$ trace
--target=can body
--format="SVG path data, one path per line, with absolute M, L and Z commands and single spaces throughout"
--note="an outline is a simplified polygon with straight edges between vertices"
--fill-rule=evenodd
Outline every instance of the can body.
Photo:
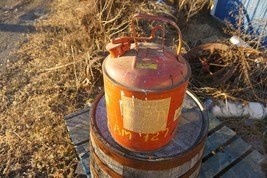
M 183 100 L 187 88 L 188 80 L 177 86 L 167 88 L 153 91 L 149 90 L 138 90 L 120 85 L 104 72 L 104 78 L 105 94 L 108 122 L 108 129 L 114 140 L 122 146 L 127 149 L 135 151 L 151 151 L 159 149 L 168 143 L 174 136 L 181 113 Z

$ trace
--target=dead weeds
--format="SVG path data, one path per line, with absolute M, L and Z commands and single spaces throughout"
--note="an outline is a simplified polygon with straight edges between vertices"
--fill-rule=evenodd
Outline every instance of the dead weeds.
M 101 60 L 96 60 L 96 56 L 105 56 L 105 45 L 113 38 L 121 34 L 129 28 L 129 22 L 132 14 L 139 12 L 145 12 L 149 14 L 172 15 L 172 7 L 161 4 L 155 4 L 155 2 L 131 1 L 117 1 L 113 0 L 109 1 L 85 1 L 81 2 L 69 0 L 52 1 L 49 18 L 36 22 L 35 27 L 37 32 L 28 35 L 28 42 L 24 44 L 18 52 L 19 60 L 16 62 L 10 62 L 7 66 L 6 72 L 1 75 L 1 90 L 0 95 L 1 101 L 0 112 L 0 175 L 8 177 L 75 177 L 75 166 L 78 160 L 75 150 L 69 137 L 64 123 L 63 116 L 80 109 L 86 106 L 102 88 L 101 64 Z
M 247 48 L 238 48 L 234 46 L 229 45 L 229 48 L 220 52 L 218 55 L 216 50 L 211 53 L 207 48 L 205 53 L 201 54 L 199 53 L 194 53 L 188 52 L 192 55 L 187 57 L 192 67 L 193 73 L 191 82 L 191 86 L 194 91 L 204 98 L 210 97 L 220 99 L 237 100 L 245 102 L 253 101 L 254 102 L 259 102 L 263 104 L 267 103 L 267 59 L 264 53 L 259 52 L 259 51 Z M 204 48 L 199 48 L 203 50 Z

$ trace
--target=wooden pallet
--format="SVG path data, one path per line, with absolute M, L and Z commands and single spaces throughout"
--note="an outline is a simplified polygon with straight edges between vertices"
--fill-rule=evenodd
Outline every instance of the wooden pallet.
M 264 178 L 266 177 L 265 173 L 261 170 L 261 164 L 266 158 L 257 151 L 252 149 L 250 145 L 237 136 L 235 132 L 222 124 L 218 119 L 213 116 L 214 115 L 209 114 L 209 132 L 207 141 L 205 149 L 203 155 L 202 165 L 199 177 L 202 178 L 216 177 L 231 178 Z M 90 178 L 89 159 L 89 128 L 90 108 L 87 109 L 73 113 L 64 117 L 66 125 L 73 143 L 74 144 L 78 155 L 79 155 L 80 163 L 77 167 L 76 173 L 83 174 Z

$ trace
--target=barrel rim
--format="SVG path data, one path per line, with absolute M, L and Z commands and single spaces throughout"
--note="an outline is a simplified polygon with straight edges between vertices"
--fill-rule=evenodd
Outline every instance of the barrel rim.
M 133 156 L 133 155 L 124 153 L 120 150 L 113 148 L 110 143 L 109 143 L 104 139 L 100 136 L 102 135 L 99 130 L 99 129 L 95 123 L 95 115 L 98 104 L 100 100 L 104 95 L 104 91 L 101 92 L 96 99 L 93 105 L 92 111 L 91 113 L 90 132 L 93 134 L 89 134 L 96 138 L 94 140 L 98 142 L 97 144 L 111 151 L 119 157 L 123 159 L 127 156 L 127 160 L 131 159 L 133 161 L 137 161 L 139 165 L 141 163 L 145 163 L 147 167 L 153 167 L 149 165 L 153 163 L 158 163 L 156 164 L 162 163 L 162 167 L 167 167 L 171 166 L 166 165 L 166 162 L 171 162 L 176 159 L 175 164 L 175 165 L 179 164 L 179 160 L 177 163 L 177 159 L 182 160 L 186 158 L 190 158 L 195 157 L 193 156 L 197 154 L 191 154 L 194 153 L 199 153 L 199 152 L 205 145 L 207 134 L 208 129 L 208 116 L 205 110 L 204 109 L 203 104 L 188 90 L 185 92 L 191 97 L 192 97 L 202 112 L 201 113 L 202 118 L 204 127 L 206 125 L 207 127 L 205 127 L 201 131 L 198 138 L 197 137 L 198 142 L 194 143 L 194 145 L 189 149 L 171 157 L 165 157 L 150 159 L 146 159 L 142 157 Z

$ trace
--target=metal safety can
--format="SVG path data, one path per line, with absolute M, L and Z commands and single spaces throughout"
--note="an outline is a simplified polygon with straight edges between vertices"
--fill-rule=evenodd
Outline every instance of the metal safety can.
M 175 134 L 182 108 L 183 101 L 191 73 L 190 67 L 188 63 L 180 54 L 182 43 L 182 39 L 180 30 L 176 24 L 168 18 L 156 16 L 152 16 L 143 14 L 135 14 L 132 19 L 132 24 L 133 36 L 114 39 L 114 40 L 106 46 L 110 54 L 104 61 L 103 66 L 103 72 L 108 128 L 111 135 L 118 144 L 127 149 L 134 151 L 152 151 L 160 148 L 169 143 Z M 159 21 L 170 24 L 176 29 L 179 38 L 178 47 L 176 52 L 163 45 L 165 32 L 163 27 L 158 25 L 152 28 L 150 37 L 137 37 L 134 23 L 136 18 L 140 18 L 152 21 Z M 157 30 L 162 31 L 162 45 L 139 41 L 147 41 L 153 39 Z

